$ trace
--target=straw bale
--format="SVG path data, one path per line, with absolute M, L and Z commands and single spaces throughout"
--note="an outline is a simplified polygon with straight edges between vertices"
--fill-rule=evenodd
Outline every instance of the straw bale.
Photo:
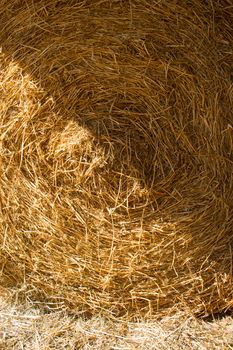
M 86 315 L 101 314 L 128 318 L 157 317 L 184 308 L 196 314 L 205 315 L 232 309 L 233 302 L 232 273 L 233 184 L 232 179 L 232 128 L 233 8 L 230 0 L 207 1 L 87 0 L 80 1 L 66 0 L 2 0 L 0 6 L 0 41 L 2 48 L 0 59 L 0 245 L 1 286 L 5 288 L 17 288 L 19 297 L 25 300 L 44 301 Z

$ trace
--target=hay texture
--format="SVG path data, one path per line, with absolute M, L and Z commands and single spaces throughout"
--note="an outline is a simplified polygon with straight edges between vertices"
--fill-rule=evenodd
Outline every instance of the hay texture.
M 188 350 L 228 350 L 232 349 L 233 343 L 233 319 L 228 317 L 212 322 L 208 321 L 198 320 L 191 316 L 182 313 L 167 317 L 160 321 L 125 322 L 118 319 L 112 320 L 107 320 L 101 317 L 93 317 L 87 320 L 78 317 L 76 318 L 64 312 L 55 312 L 46 314 L 28 305 L 23 307 L 8 304 L 0 299 L 0 350 L 9 350 L 84 350 Z
M 209 1 L 85 0 L 0 0 L 0 42 L 2 46 L 0 61 L 0 245 L 1 285 L 5 288 L 16 289 L 20 299 L 46 302 L 52 307 L 63 307 L 86 316 L 96 314 L 132 318 L 152 318 L 167 314 L 178 308 L 204 315 L 231 309 L 233 305 L 232 266 L 233 235 L 232 128 L 233 87 L 232 83 L 233 55 L 233 9 L 231 0 Z

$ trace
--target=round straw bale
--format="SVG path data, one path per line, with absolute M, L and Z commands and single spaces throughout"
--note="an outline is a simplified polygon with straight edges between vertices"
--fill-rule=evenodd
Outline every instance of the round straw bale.
M 88 314 L 98 313 L 131 318 L 160 316 L 178 308 L 189 308 L 194 314 L 208 314 L 231 309 L 233 304 L 232 272 L 233 226 L 232 138 L 233 78 L 233 8 L 230 0 L 207 1 L 103 0 L 10 0 L 2 0 L 0 7 L 0 41 L 2 48 L 0 60 L 0 245 L 1 284 L 3 288 L 17 288 L 19 294 L 31 300 L 60 303 L 74 312 Z

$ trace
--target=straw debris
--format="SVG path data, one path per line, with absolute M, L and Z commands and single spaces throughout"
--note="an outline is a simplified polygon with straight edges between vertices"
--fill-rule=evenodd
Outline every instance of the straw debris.
M 184 350 L 188 349 L 197 350 L 217 350 L 215 349 L 227 350 L 232 349 L 233 339 L 232 335 L 233 325 L 232 318 L 228 317 L 213 322 L 200 320 L 197 320 L 190 315 L 179 313 L 171 317 L 166 317 L 160 321 L 123 322 L 119 320 L 110 321 L 100 317 L 94 317 L 87 320 L 80 318 L 76 318 L 64 312 L 56 312 L 45 314 L 37 309 L 33 308 L 29 305 L 23 308 L 10 305 L 1 301 L 0 308 L 0 334 L 1 338 L 0 343 L 0 349 L 8 350 L 19 350 L 23 349 L 28 350 L 36 349 L 45 350 L 62 350 L 66 349 L 73 350 L 79 349 L 108 350 L 139 350 L 143 349 L 148 350 Z

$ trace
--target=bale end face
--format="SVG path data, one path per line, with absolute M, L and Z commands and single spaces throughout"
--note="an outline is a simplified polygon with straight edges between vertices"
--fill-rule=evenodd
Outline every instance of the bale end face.
M 232 197 L 232 52 L 233 39 L 231 25 L 233 11 L 227 0 L 212 5 L 198 1 L 193 2 L 192 8 L 184 1 L 167 3 L 154 1 L 84 1 L 50 2 L 33 0 L 26 5 L 15 0 L 10 2 L 4 1 L 0 7 L 2 48 L 0 78 L 1 85 L 0 106 L 0 175 L 1 261 L 2 287 L 20 287 L 22 296 L 35 300 L 55 301 L 77 312 L 134 317 L 158 317 L 178 308 L 189 308 L 194 314 L 208 314 L 232 308 Z

